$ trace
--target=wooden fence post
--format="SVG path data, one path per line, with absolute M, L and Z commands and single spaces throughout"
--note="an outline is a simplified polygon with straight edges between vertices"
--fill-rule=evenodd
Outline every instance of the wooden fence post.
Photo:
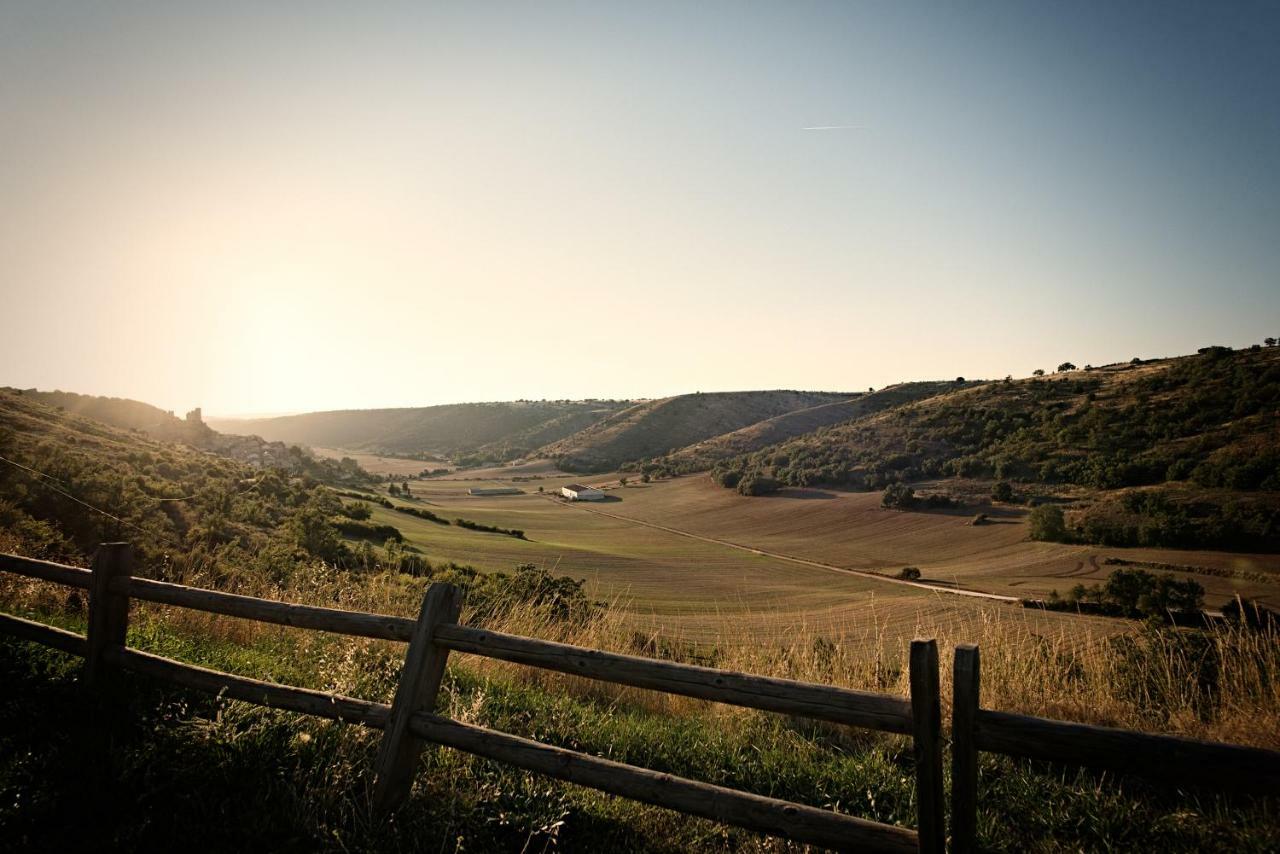
M 412 715 L 418 711 L 433 712 L 449 651 L 435 644 L 433 638 L 437 625 L 456 622 L 461 611 L 462 593 L 455 585 L 433 584 L 428 588 L 408 649 L 375 764 L 374 812 L 385 814 L 397 808 L 409 793 L 417 761 L 423 744 L 422 739 L 412 733 L 409 726 Z
M 89 602 L 85 670 L 85 683 L 91 690 L 101 690 L 106 683 L 106 663 L 104 654 L 111 646 L 125 646 L 128 623 L 129 596 L 111 591 L 109 585 L 114 578 L 129 578 L 132 572 L 133 556 L 129 543 L 102 543 L 98 548 L 94 558 L 89 589 Z
M 937 641 L 916 639 L 911 642 L 910 657 L 910 679 L 918 811 L 919 850 L 925 854 L 943 854 L 945 847 L 945 830 L 941 744 L 941 715 Z
M 977 770 L 977 752 L 974 734 L 976 714 L 980 706 L 980 658 L 978 645 L 968 644 L 955 647 L 953 677 L 952 750 L 951 794 L 952 798 L 951 825 L 952 851 L 958 854 L 968 854 L 976 850 Z

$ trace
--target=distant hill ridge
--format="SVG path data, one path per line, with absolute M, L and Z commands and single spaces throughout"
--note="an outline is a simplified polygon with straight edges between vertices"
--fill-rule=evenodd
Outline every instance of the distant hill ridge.
M 317 446 L 399 454 L 433 453 L 457 458 L 474 454 L 484 447 L 495 462 L 511 459 L 541 444 L 557 440 L 580 429 L 584 424 L 606 417 L 630 402 L 590 401 L 524 401 L 451 404 L 423 407 L 325 411 L 260 419 L 214 419 L 210 422 L 220 430 L 238 433 L 255 433 L 266 438 Z
M 953 381 L 923 381 L 897 384 L 876 391 L 860 393 L 848 399 L 787 412 L 699 442 L 677 450 L 668 455 L 667 462 L 678 470 L 700 470 L 709 468 L 720 460 L 743 454 L 833 425 L 849 421 L 887 408 L 956 389 L 958 384 Z
M 774 390 L 758 391 L 702 393 L 687 394 L 639 403 L 558 441 L 544 446 L 536 453 L 554 459 L 563 470 L 588 472 L 609 470 L 627 462 L 660 455 L 788 413 L 849 400 L 851 393 Z
M 945 476 L 990 477 L 1049 484 L 1066 483 L 1105 489 L 1190 480 L 1212 488 L 1280 490 L 1280 346 L 1245 350 L 1210 347 L 1195 355 L 1060 372 L 1046 376 L 975 384 L 909 402 L 718 462 L 716 468 L 746 477 L 767 477 L 787 486 L 825 485 L 875 489 L 895 482 Z
M 357 482 L 368 476 L 352 461 L 341 463 L 314 458 L 309 453 L 280 441 L 269 441 L 257 435 L 228 435 L 215 430 L 203 421 L 200 408 L 195 409 L 178 419 L 173 413 L 143 402 L 130 399 L 88 395 L 62 391 L 6 389 L 0 390 L 64 413 L 84 417 L 118 429 L 142 433 L 154 440 L 179 443 L 261 468 L 277 466 L 295 473 L 305 472 L 330 479 Z

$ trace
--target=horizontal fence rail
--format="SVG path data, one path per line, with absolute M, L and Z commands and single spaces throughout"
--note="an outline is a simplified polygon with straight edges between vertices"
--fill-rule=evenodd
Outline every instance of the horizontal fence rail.
M 36 578 L 86 590 L 89 589 L 91 580 L 93 574 L 91 570 L 59 564 L 47 561 L 0 553 L 0 570 L 29 577 Z
M 912 831 L 777 799 L 766 797 L 611 761 L 433 715 L 418 714 L 412 720 L 412 728 L 425 740 L 617 795 L 762 832 L 828 848 L 862 848 L 879 851 L 918 852 L 917 834 Z
M 415 624 L 413 620 L 388 615 L 282 602 L 140 578 L 116 578 L 109 585 L 110 590 L 130 598 L 262 622 L 369 638 L 408 642 Z
M 0 555 L 0 570 L 89 590 L 89 631 L 87 637 L 29 620 L 0 614 L 0 632 L 86 657 L 86 684 L 99 688 L 107 669 L 126 670 L 174 685 L 278 709 L 302 713 L 384 730 L 375 772 L 375 806 L 386 812 L 397 807 L 408 793 L 422 743 L 441 745 L 621 796 L 812 845 L 888 852 L 943 851 L 939 708 L 936 643 L 912 642 L 912 699 L 619 654 L 458 625 L 461 591 L 449 585 L 430 585 L 418 620 L 275 601 L 132 577 L 132 554 L 124 544 L 103 544 L 90 570 L 10 555 Z M 641 688 L 911 736 L 916 744 L 917 797 L 921 818 L 919 832 L 633 766 L 454 721 L 433 713 L 441 679 L 450 650 Z M 275 624 L 410 644 L 392 705 L 268 682 L 208 669 L 128 648 L 124 638 L 131 598 Z
M 955 852 L 976 852 L 977 792 L 977 756 L 980 751 L 1115 771 L 1164 783 L 1183 783 L 1206 788 L 1262 795 L 1280 794 L 1280 752 L 1050 719 L 981 709 L 980 652 L 976 645 L 962 645 L 955 649 L 953 673 L 952 772 L 952 847 Z
M 978 750 L 1028 758 L 1075 764 L 1202 786 L 1273 794 L 1280 793 L 1280 752 L 1164 735 L 1158 735 L 979 709 L 975 720 L 974 741 Z
M 729 704 L 901 734 L 912 733 L 912 712 L 910 702 L 901 698 L 812 683 L 752 675 L 718 669 L 614 653 L 453 624 L 444 624 L 435 629 L 434 642 L 448 649 L 566 673 L 602 681 Z
M 36 642 L 81 657 L 86 655 L 87 644 L 85 636 L 37 622 L 10 615 L 0 614 L 0 632 L 25 640 Z

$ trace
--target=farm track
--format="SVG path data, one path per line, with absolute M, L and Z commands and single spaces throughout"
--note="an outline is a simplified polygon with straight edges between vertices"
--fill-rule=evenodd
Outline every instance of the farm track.
M 848 568 L 774 551 L 761 549 L 751 546 L 711 537 L 586 506 L 581 502 L 573 502 L 572 506 L 548 494 L 545 499 L 569 509 L 576 508 L 586 512 L 680 536 L 805 566 L 862 577 L 880 582 L 925 590 L 1005 603 L 1015 603 L 1020 601 L 1015 597 L 955 587 L 938 585 L 888 577 L 877 573 Z

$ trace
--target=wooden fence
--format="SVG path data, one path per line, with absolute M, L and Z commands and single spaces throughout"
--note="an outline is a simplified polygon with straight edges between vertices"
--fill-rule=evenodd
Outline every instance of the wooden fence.
M 86 684 L 101 689 L 113 668 L 122 668 L 177 685 L 248 702 L 382 729 L 384 733 L 375 763 L 374 808 L 382 813 L 396 808 L 408 794 L 423 745 L 442 745 L 628 798 L 826 848 L 895 852 L 943 852 L 945 840 L 938 654 L 934 640 L 913 640 L 910 657 L 910 699 L 607 652 L 459 625 L 462 597 L 456 586 L 431 584 L 417 620 L 272 601 L 132 577 L 132 552 L 126 543 L 101 545 L 90 570 L 10 555 L 0 555 L 0 569 L 89 590 L 87 637 L 0 613 L 0 631 L 84 657 Z M 478 655 L 630 686 L 910 736 L 914 743 L 918 823 L 916 831 L 631 766 L 464 723 L 435 714 L 435 703 L 450 651 Z M 409 643 L 393 703 L 386 704 L 271 683 L 202 668 L 126 647 L 129 605 L 132 598 L 264 622 Z
M 1165 783 L 1187 783 L 1198 787 L 1265 795 L 1280 794 L 1280 752 L 1068 722 L 983 709 L 980 704 L 980 655 L 977 645 L 960 645 L 955 648 L 953 672 L 951 827 L 952 851 L 975 852 L 978 793 L 978 751 L 1112 770 Z
M 84 657 L 86 683 L 101 688 L 113 668 L 122 668 L 184 687 L 260 704 L 384 730 L 375 768 L 374 807 L 383 812 L 395 809 L 407 796 L 423 745 L 442 745 L 632 799 L 826 848 L 942 852 L 945 843 L 938 657 L 935 641 L 913 640 L 910 653 L 910 699 L 618 654 L 460 625 L 461 592 L 451 585 L 430 585 L 417 620 L 267 600 L 133 577 L 129 545 L 116 543 L 101 545 L 90 570 L 0 553 L 0 570 L 89 590 L 88 636 L 0 613 L 0 631 Z M 438 716 L 434 707 L 450 651 L 478 655 L 619 684 L 909 736 L 914 739 L 918 829 L 914 831 L 602 759 Z M 953 674 L 951 835 L 954 852 L 975 850 L 979 751 L 1107 769 L 1155 779 L 1258 794 L 1280 794 L 1280 752 L 1065 722 L 980 708 L 980 660 L 977 646 L 956 647 Z M 203 668 L 127 648 L 126 637 L 131 598 L 263 622 L 409 643 L 394 701 L 390 705 L 252 679 Z

